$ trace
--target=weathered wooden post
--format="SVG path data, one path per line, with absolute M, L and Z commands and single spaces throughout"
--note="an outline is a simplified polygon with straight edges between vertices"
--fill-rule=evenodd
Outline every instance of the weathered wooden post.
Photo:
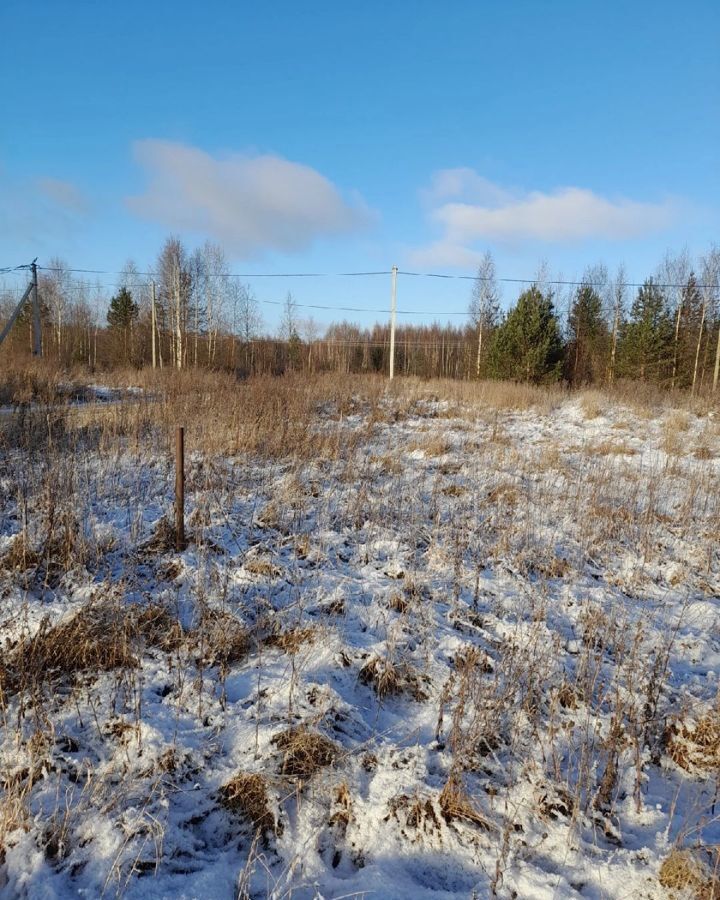
M 175 492 L 176 533 L 176 548 L 179 553 L 185 549 L 184 497 L 185 480 L 184 465 L 184 427 L 177 427 L 176 432 L 176 469 Z

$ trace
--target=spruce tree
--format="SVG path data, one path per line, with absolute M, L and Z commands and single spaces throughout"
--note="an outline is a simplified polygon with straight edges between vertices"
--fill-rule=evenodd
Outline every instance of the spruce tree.
M 671 376 L 673 349 L 673 325 L 664 294 L 650 277 L 639 289 L 630 311 L 629 319 L 624 326 L 620 345 L 621 371 L 625 377 L 635 378 L 645 381 L 663 382 Z
M 561 374 L 563 347 L 560 330 L 551 297 L 534 285 L 521 294 L 514 308 L 510 310 L 495 333 L 490 355 L 490 366 L 492 375 L 497 378 L 538 383 L 557 380 Z
M 125 362 L 129 362 L 132 328 L 138 317 L 139 310 L 137 304 L 133 301 L 132 294 L 126 287 L 122 287 L 111 300 L 107 315 L 107 320 L 112 329 L 122 335 L 123 357 Z

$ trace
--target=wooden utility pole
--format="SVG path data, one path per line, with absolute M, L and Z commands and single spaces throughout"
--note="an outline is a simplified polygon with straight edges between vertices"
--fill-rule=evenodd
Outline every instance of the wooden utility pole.
M 184 499 L 185 478 L 184 473 L 184 427 L 176 427 L 176 469 L 175 492 L 176 534 L 176 548 L 179 553 L 185 549 Z
M 151 338 L 152 356 L 152 368 L 156 369 L 156 331 L 157 327 L 156 306 L 156 287 L 154 279 L 151 282 L 151 330 L 152 334 Z
M 392 268 L 391 295 L 391 319 L 390 342 L 390 352 L 389 375 L 390 380 L 394 379 L 395 346 L 396 312 L 397 277 L 398 268 L 395 264 Z

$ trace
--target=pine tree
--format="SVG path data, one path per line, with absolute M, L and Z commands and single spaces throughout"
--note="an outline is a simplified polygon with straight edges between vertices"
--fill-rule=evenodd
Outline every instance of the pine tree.
M 621 359 L 621 371 L 624 376 L 647 381 L 663 382 L 671 376 L 673 352 L 673 325 L 663 293 L 651 277 L 641 286 L 631 308 L 629 320 L 624 324 L 619 351 Z
M 543 292 L 534 284 L 530 289 L 523 292 L 496 331 L 490 354 L 490 366 L 493 377 L 536 383 L 556 380 L 560 377 L 563 353 L 563 346 L 558 322 L 550 295 Z
M 138 317 L 139 311 L 138 305 L 134 302 L 131 292 L 123 286 L 111 300 L 107 315 L 107 320 L 111 328 L 122 335 L 124 362 L 128 362 L 130 358 L 132 331 L 133 326 Z

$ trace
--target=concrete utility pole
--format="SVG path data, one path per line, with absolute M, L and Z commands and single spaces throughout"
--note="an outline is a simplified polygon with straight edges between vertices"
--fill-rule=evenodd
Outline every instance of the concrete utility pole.
M 391 381 L 394 377 L 395 347 L 396 311 L 397 287 L 397 279 L 398 267 L 394 265 L 392 269 L 391 308 L 390 354 L 389 375 Z
M 38 281 L 36 260 L 31 264 L 32 276 L 33 316 L 33 356 L 42 356 L 42 345 L 41 322 L 40 308 L 38 296 Z
M 154 279 L 151 282 L 151 328 L 152 336 L 151 340 L 152 352 L 152 368 L 156 369 L 156 287 Z
M 36 259 L 30 266 L 32 274 L 32 279 L 6 324 L 0 333 L 0 346 L 10 332 L 22 312 L 28 298 L 32 296 L 33 312 L 33 355 L 38 356 L 42 355 L 40 316 L 40 310 L 38 301 L 37 282 L 37 272 Z

